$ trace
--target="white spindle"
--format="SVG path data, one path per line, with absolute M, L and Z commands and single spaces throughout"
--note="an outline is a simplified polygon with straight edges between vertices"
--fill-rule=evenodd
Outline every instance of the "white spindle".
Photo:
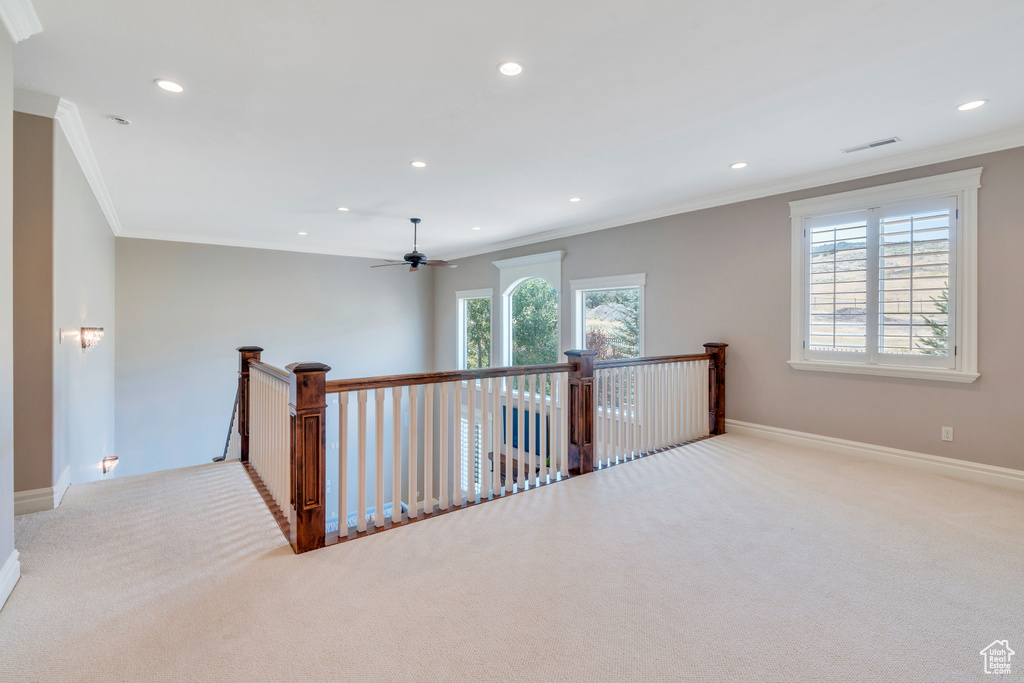
M 562 414 L 560 415 L 559 426 L 560 433 L 559 438 L 560 444 L 559 451 L 560 475 L 562 479 L 568 478 L 568 375 L 565 373 L 559 373 L 559 400 Z
M 341 392 L 338 396 L 339 434 L 339 476 L 338 489 L 339 505 L 338 509 L 339 517 L 339 537 L 347 537 L 348 525 L 348 503 L 347 499 L 348 487 L 348 406 L 349 392 Z
M 449 473 L 449 453 L 450 449 L 449 438 L 449 425 L 448 402 L 451 383 L 442 383 L 440 388 L 440 493 L 439 506 L 441 510 L 447 510 L 449 506 L 449 493 L 448 489 Z
M 414 519 L 419 517 L 418 504 L 418 456 L 417 452 L 418 430 L 417 401 L 419 386 L 408 386 L 409 408 L 409 424 L 408 475 L 408 494 L 409 518 Z
M 489 422 L 488 418 L 489 404 L 489 394 L 490 378 L 480 379 L 480 420 L 481 424 L 480 449 L 478 460 L 478 467 L 480 487 L 480 496 L 485 499 L 490 497 L 489 493 L 491 482 L 487 475 L 486 456 L 489 440 Z
M 395 524 L 401 521 L 401 436 L 402 420 L 401 415 L 402 387 L 392 387 L 392 396 L 393 430 L 392 439 L 392 520 Z
M 479 493 L 476 489 L 475 482 L 479 474 L 476 458 L 477 448 L 475 423 L 476 381 L 471 379 L 467 382 L 468 392 L 468 436 L 467 440 L 469 451 L 467 458 L 467 466 L 471 469 L 467 474 L 467 498 L 476 503 L 480 502 Z
M 513 451 L 512 447 L 513 435 L 513 389 L 514 377 L 504 377 L 505 395 L 504 427 L 502 440 L 503 444 L 505 471 L 506 475 L 502 494 L 511 494 L 513 490 L 513 463 Z M 497 466 L 500 471 L 500 465 Z
M 424 494 L 424 514 L 433 514 L 434 473 L 433 406 L 434 402 L 435 384 L 425 384 L 424 389 L 424 484 L 423 490 Z
M 453 479 L 454 501 L 454 505 L 459 506 L 463 506 L 462 471 L 462 441 L 461 437 L 462 393 L 462 383 L 459 382 L 454 385 L 454 399 L 455 397 L 454 413 L 455 433 L 453 441 L 455 446 L 454 459 L 454 475 Z
M 518 393 L 517 406 L 518 420 L 517 431 L 518 447 L 517 451 L 518 467 L 518 474 L 516 486 L 516 490 L 520 491 L 524 490 L 525 471 L 525 446 L 526 446 L 524 433 L 525 427 L 524 404 L 526 388 L 526 380 L 524 375 L 518 376 Z
M 357 506 L 357 532 L 366 532 L 366 519 L 367 505 L 366 498 L 367 424 L 367 390 L 360 390 L 357 395 L 358 411 L 358 449 L 357 453 L 358 461 Z
M 501 496 L 500 468 L 501 436 L 501 427 L 500 410 L 502 378 L 494 378 L 491 382 L 491 421 L 492 429 L 490 449 L 491 454 L 490 465 L 492 470 L 491 485 L 492 497 Z
M 378 387 L 375 391 L 375 459 L 376 464 L 375 477 L 375 502 L 374 522 L 376 527 L 383 527 L 385 522 L 384 511 L 384 407 L 385 389 Z
M 548 459 L 550 455 L 548 427 L 549 415 L 547 398 L 548 394 L 548 374 L 541 374 L 540 379 L 541 385 L 539 389 L 539 397 L 540 429 L 539 433 L 540 441 L 539 455 L 540 461 L 540 470 L 538 484 L 541 485 L 548 483 L 548 472 L 549 470 Z

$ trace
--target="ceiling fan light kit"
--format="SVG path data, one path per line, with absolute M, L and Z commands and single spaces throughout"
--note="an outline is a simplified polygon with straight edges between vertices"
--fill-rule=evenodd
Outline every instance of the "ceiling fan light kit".
M 409 218 L 414 227 L 414 242 L 412 251 L 404 255 L 403 260 L 389 260 L 388 262 L 371 266 L 371 268 L 375 268 L 409 264 L 409 272 L 418 271 L 420 266 L 446 267 L 451 268 L 458 267 L 454 264 L 451 264 L 443 260 L 431 260 L 427 259 L 426 255 L 418 251 L 418 226 L 421 221 L 419 218 Z

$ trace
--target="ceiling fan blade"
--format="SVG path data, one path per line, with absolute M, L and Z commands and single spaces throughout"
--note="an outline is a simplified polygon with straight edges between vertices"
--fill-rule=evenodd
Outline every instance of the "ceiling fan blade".
M 458 266 L 443 260 L 429 260 L 423 262 L 423 265 L 433 266 L 438 267 L 442 267 L 455 268 Z
M 392 262 L 374 265 L 370 266 L 371 268 L 375 268 L 392 266 L 401 265 L 405 265 L 406 262 L 402 261 L 392 261 Z

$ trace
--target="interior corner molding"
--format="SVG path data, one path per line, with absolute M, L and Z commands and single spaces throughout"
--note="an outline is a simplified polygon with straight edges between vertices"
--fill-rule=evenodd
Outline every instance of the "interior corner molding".
M 31 490 L 14 492 L 14 514 L 19 515 L 55 509 L 59 506 L 70 483 L 70 466 L 66 466 L 54 486 Z
M 19 551 L 13 550 L 0 569 L 0 610 L 12 592 L 20 577 L 20 572 Z
M 77 107 L 73 102 L 60 98 L 57 107 L 55 118 L 60 124 L 112 231 L 115 236 L 121 235 L 122 229 L 114 204 L 103 179 L 99 166 L 92 149 Z
M 815 434 L 739 421 L 726 418 L 725 425 L 727 433 L 755 437 L 777 442 L 814 448 L 928 471 L 937 474 L 1020 491 L 1024 491 L 1024 471 L 944 457 Z
M 28 38 L 33 35 L 42 32 L 43 28 L 31 0 L 0 0 L 0 17 L 14 42 L 17 43 Z

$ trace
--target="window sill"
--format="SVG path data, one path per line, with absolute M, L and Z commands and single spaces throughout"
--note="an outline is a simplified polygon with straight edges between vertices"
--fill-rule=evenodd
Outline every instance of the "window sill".
M 797 370 L 855 374 L 963 383 L 972 383 L 979 377 L 979 373 L 937 368 L 884 365 L 876 365 L 820 361 L 797 361 L 791 360 L 787 363 L 793 368 Z

